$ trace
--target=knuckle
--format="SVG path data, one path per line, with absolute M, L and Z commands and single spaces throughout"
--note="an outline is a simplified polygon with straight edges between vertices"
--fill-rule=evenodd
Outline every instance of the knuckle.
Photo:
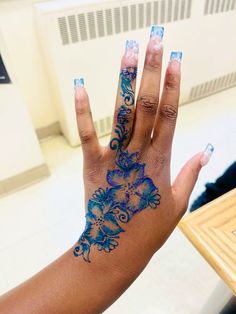
M 153 146 L 153 150 L 149 153 L 147 157 L 151 164 L 155 165 L 155 167 L 153 170 L 154 175 L 156 176 L 160 176 L 160 174 L 164 172 L 164 170 L 168 167 L 169 163 L 169 158 L 167 154 L 160 149 Z
M 168 90 L 177 90 L 179 86 L 179 80 L 177 75 L 173 74 L 169 74 L 167 77 L 165 85 L 165 89 Z
M 123 108 L 122 109 L 122 115 L 121 112 L 121 107 L 117 107 L 115 108 L 114 117 L 114 121 L 115 125 L 120 119 L 128 119 L 126 120 L 131 121 L 133 119 L 133 115 L 134 111 L 133 109 L 126 106 Z
M 81 143 L 82 145 L 86 144 L 91 143 L 91 142 L 95 136 L 95 131 L 93 130 L 81 130 L 79 131 Z
M 98 168 L 91 168 L 87 170 L 85 175 L 85 179 L 89 181 L 87 182 L 93 183 L 97 183 L 100 177 L 100 170 L 99 172 Z
M 76 114 L 79 115 L 83 115 L 89 113 L 90 113 L 90 112 L 87 107 L 86 105 L 82 104 L 76 104 L 75 110 L 76 108 Z
M 161 69 L 162 65 L 162 50 L 158 50 L 160 51 L 154 52 L 152 51 L 146 55 L 145 62 L 145 67 L 148 71 L 155 72 L 157 71 L 158 73 Z
M 143 94 L 145 95 L 140 96 L 138 103 L 139 103 L 139 110 L 147 114 L 148 114 L 152 115 L 156 113 L 157 108 L 158 104 L 158 98 L 153 96 L 154 95 Z
M 157 170 L 159 173 L 161 169 L 162 170 L 163 170 L 167 164 L 167 159 L 168 161 L 167 155 L 163 153 L 160 151 L 159 150 L 155 157 L 155 164 L 156 164 L 158 169 Z
M 167 119 L 167 120 L 171 121 L 175 121 L 177 117 L 177 108 L 174 106 L 169 104 L 165 104 L 160 107 L 160 114 L 161 118 Z
M 157 60 L 159 59 L 155 57 L 151 57 L 149 61 L 146 65 L 146 69 L 149 71 L 154 72 L 159 72 L 161 69 L 162 65 L 160 60 Z

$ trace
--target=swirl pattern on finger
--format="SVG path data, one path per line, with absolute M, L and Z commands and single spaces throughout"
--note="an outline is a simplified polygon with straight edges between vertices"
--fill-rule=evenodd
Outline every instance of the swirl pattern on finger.
M 125 231 L 122 224 L 127 224 L 135 214 L 147 208 L 157 208 L 160 203 L 160 195 L 158 190 L 151 178 L 145 175 L 145 164 L 138 161 L 138 152 L 131 153 L 124 149 L 124 142 L 129 138 L 131 130 L 127 128 L 131 111 L 130 107 L 135 105 L 134 92 L 132 88 L 132 81 L 136 78 L 137 72 L 137 67 L 129 67 L 122 70 L 120 74 L 121 90 L 121 94 L 123 101 L 119 109 L 115 131 L 116 136 L 110 142 L 110 149 L 116 151 L 116 155 L 115 160 L 116 168 L 112 170 L 108 170 L 106 179 L 109 186 L 105 188 L 98 188 L 93 194 L 91 198 L 88 202 L 88 210 L 86 216 L 86 224 L 85 229 L 78 241 L 74 251 L 74 256 L 82 256 L 86 262 L 91 262 L 89 257 L 91 246 L 95 246 L 100 251 L 110 252 L 118 246 L 118 241 L 120 233 Z

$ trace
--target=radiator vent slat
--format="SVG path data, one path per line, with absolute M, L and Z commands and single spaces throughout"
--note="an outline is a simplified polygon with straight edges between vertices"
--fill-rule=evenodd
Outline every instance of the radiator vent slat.
M 187 18 L 190 18 L 191 16 L 192 1 L 193 0 L 188 0 L 187 11 Z
M 120 19 L 121 15 L 120 12 L 120 8 L 118 7 L 114 9 L 114 13 L 115 27 L 115 31 L 116 33 L 120 33 L 121 31 L 121 26 Z
M 179 20 L 191 18 L 192 0 L 170 0 L 146 1 L 137 3 L 135 2 L 129 5 L 118 6 L 114 8 L 98 9 L 82 12 L 78 10 L 78 14 L 58 17 L 58 30 L 62 45 L 65 45 L 90 40 L 101 37 L 113 35 L 132 30 L 148 27 L 153 24 L 164 24 Z M 206 0 L 211 5 L 205 5 L 205 14 L 215 11 L 215 7 L 212 3 L 213 0 Z M 224 6 L 226 10 L 231 10 L 234 6 L 234 0 L 229 0 Z M 222 6 L 222 0 L 214 0 L 218 3 L 219 11 Z M 208 8 L 212 6 L 213 10 Z
M 167 15 L 167 23 L 171 22 L 172 18 L 172 0 L 168 0 L 168 4 Z
M 136 5 L 131 5 L 131 10 L 130 8 L 131 12 L 131 30 L 135 30 L 137 28 L 136 24 L 137 26 L 136 22 L 137 18 L 136 7 Z
M 152 18 L 151 14 L 152 6 L 151 8 L 152 3 L 151 2 L 147 2 L 149 3 L 146 3 L 146 27 L 149 27 L 152 23 Z
M 206 97 L 210 95 L 221 91 L 225 89 L 230 88 L 236 85 L 236 72 L 233 72 L 212 80 L 203 83 L 199 85 L 193 87 L 190 92 L 189 98 L 187 102 L 191 102 L 198 99 Z
M 89 32 L 90 39 L 92 39 L 96 38 L 96 32 L 95 21 L 94 12 L 88 12 L 87 17 L 88 18 Z
M 178 20 L 178 15 L 179 15 L 178 11 L 179 13 L 179 0 L 177 0 L 175 1 L 174 12 L 174 21 Z
M 70 16 L 68 16 L 68 20 L 69 26 L 71 37 L 72 43 L 78 42 L 78 34 L 76 22 L 76 19 L 74 15 Z
M 58 20 L 59 29 L 61 37 L 62 43 L 64 45 L 69 44 L 69 35 L 67 26 L 66 19 L 65 17 L 59 17 Z
M 103 11 L 100 10 L 96 12 L 97 19 L 97 23 L 98 33 L 99 37 L 103 37 L 105 35 L 104 28 L 104 24 Z
M 112 116 L 108 116 L 102 119 L 98 120 L 97 119 L 94 123 L 95 129 L 98 136 L 99 137 L 101 137 L 111 133 L 112 124 L 113 118 Z
M 184 19 L 185 15 L 185 0 L 182 0 L 181 3 L 180 18 L 181 20 Z
M 160 17 L 160 24 L 163 24 L 165 21 L 165 0 L 162 0 L 160 4 L 161 4 L 160 9 L 160 14 L 161 12 Z
M 142 3 L 140 3 L 138 7 L 139 9 L 139 28 L 143 28 L 144 26 L 144 4 Z
M 205 0 L 204 13 L 206 15 L 210 15 L 229 11 L 236 10 L 236 1 L 234 0 Z
M 82 41 L 87 40 L 87 31 L 86 24 L 85 15 L 83 14 L 78 14 L 78 18 L 80 33 L 80 37 Z
M 126 6 L 122 8 L 123 16 L 123 31 L 125 32 L 129 30 L 129 14 L 128 7 Z
M 107 35 L 111 35 L 113 34 L 113 30 L 112 17 L 112 11 L 111 9 L 107 9 L 106 12 L 106 21 Z
M 217 2 L 216 1 L 215 12 L 218 13 L 219 12 L 220 4 L 220 0 L 216 0 Z
M 158 24 L 159 20 L 158 19 L 158 12 L 159 10 L 158 5 L 159 5 L 158 1 L 154 1 L 153 6 L 153 24 Z

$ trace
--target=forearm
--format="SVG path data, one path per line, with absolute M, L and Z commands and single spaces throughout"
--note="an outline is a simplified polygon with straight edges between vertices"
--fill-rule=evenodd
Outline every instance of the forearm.
M 85 262 L 82 257 L 76 258 L 73 253 L 73 248 L 69 249 L 66 253 L 35 276 L 0 298 L 0 313 L 8 314 L 22 313 L 26 314 L 69 313 L 101 313 L 119 297 L 137 277 L 142 271 L 154 253 L 162 244 L 167 236 L 165 228 L 168 228 L 169 232 L 173 229 L 177 221 L 170 220 L 164 225 L 159 222 L 164 220 L 162 216 L 166 216 L 166 222 L 168 219 L 168 212 L 160 210 L 159 212 L 150 211 L 143 213 L 133 219 L 125 233 L 121 234 L 119 246 L 111 252 L 99 251 L 93 246 L 90 253 L 91 263 Z M 155 241 L 151 240 L 153 233 L 156 233 Z
M 106 268 L 100 257 L 97 261 L 95 255 L 93 264 L 88 264 L 81 260 L 76 259 L 73 254 L 71 249 L 60 258 L 38 274 L 23 284 L 2 297 L 0 304 L 0 312 L 8 314 L 25 313 L 99 313 L 117 298 L 126 285 L 121 271 L 110 265 Z

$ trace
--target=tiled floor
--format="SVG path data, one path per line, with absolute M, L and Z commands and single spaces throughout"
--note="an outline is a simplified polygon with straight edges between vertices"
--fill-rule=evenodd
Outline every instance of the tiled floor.
M 82 157 L 80 148 L 70 148 L 62 136 L 43 141 L 41 146 L 52 175 L 43 181 L 28 188 L 0 199 L 0 294 L 13 287 L 32 275 L 61 254 L 76 240 L 83 229 L 84 222 L 83 211 Z M 217 284 L 220 280 L 211 268 L 180 232 L 177 228 L 164 246 L 155 256 L 142 274 L 130 288 L 106 313 L 112 314 L 121 313 L 128 314 L 132 313 L 163 314 L 198 314 Z M 235 141 L 236 137 L 236 88 L 210 97 L 206 99 L 181 107 L 174 141 L 172 159 L 172 172 L 173 178 L 183 163 L 193 154 L 198 151 L 203 149 L 209 141 L 215 146 L 215 153 L 209 165 L 203 169 L 193 194 L 192 199 L 196 197 L 203 189 L 205 182 L 214 180 L 236 157 Z M 107 142 L 109 138 L 104 138 L 101 142 Z

